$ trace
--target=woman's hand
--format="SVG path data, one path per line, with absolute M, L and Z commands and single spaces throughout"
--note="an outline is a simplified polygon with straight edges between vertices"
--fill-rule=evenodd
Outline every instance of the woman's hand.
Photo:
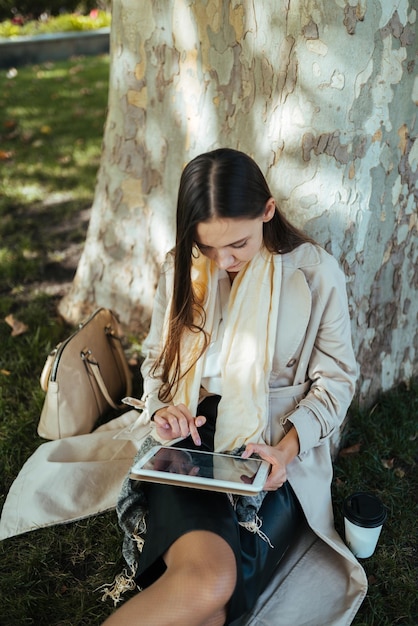
M 274 491 L 281 487 L 287 479 L 286 464 L 284 453 L 276 448 L 265 444 L 248 444 L 242 456 L 244 458 L 248 458 L 255 453 L 272 465 L 271 469 L 263 489 L 269 491 Z
M 201 440 L 197 428 L 204 425 L 206 421 L 205 416 L 193 416 L 187 407 L 182 403 L 177 405 L 170 405 L 158 410 L 154 415 L 153 419 L 156 425 L 157 432 L 160 437 L 165 440 L 169 440 L 181 437 L 186 437 L 190 434 L 195 445 L 200 446 Z
M 292 427 L 282 440 L 275 447 L 264 444 L 248 444 L 242 455 L 243 458 L 249 458 L 253 453 L 257 454 L 263 459 L 271 464 L 271 469 L 263 490 L 274 491 L 281 487 L 287 481 L 287 474 L 286 467 L 299 452 L 299 441 L 296 429 Z

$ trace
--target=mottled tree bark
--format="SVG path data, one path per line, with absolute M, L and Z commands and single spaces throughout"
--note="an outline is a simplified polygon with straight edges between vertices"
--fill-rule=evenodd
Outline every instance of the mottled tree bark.
M 235 147 L 251 154 L 264 170 L 275 197 L 288 217 L 312 235 L 340 261 L 346 274 L 355 345 L 361 370 L 359 392 L 361 401 L 417 374 L 417 203 L 418 143 L 416 139 L 418 92 L 416 64 L 416 11 L 413 0 L 399 0 L 396 4 L 382 0 L 312 0 L 245 2 L 212 0 L 115 0 L 113 8 L 109 105 L 101 165 L 86 244 L 71 291 L 59 307 L 66 318 L 75 321 L 96 304 L 112 307 L 126 324 L 136 331 L 147 330 L 160 262 L 174 240 L 176 190 L 183 164 L 197 154 L 219 146 Z

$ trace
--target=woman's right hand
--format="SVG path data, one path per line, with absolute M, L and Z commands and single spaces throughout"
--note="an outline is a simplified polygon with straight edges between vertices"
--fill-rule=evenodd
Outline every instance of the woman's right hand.
M 193 416 L 185 404 L 179 404 L 177 405 L 170 405 L 162 408 L 155 412 L 153 419 L 156 426 L 157 432 L 160 437 L 165 440 L 169 440 L 181 437 L 186 437 L 190 434 L 195 445 L 200 446 L 201 441 L 197 427 L 203 426 L 207 419 L 203 416 Z

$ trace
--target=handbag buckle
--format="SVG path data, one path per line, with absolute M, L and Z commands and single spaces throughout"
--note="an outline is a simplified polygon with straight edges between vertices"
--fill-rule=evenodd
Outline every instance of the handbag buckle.
M 111 335 L 112 337 L 115 336 L 115 331 L 111 325 L 109 324 L 105 326 L 104 330 L 106 335 Z
M 92 356 L 92 351 L 89 349 L 85 349 L 80 352 L 80 356 L 82 360 L 90 364 L 97 365 L 98 365 L 97 361 Z

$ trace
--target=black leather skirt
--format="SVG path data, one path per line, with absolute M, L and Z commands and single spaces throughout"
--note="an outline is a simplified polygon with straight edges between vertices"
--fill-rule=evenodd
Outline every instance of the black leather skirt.
M 290 485 L 286 482 L 279 490 L 267 494 L 258 513 L 262 523 L 261 530 L 268 537 L 269 542 L 239 525 L 235 512 L 226 494 L 209 491 L 149 483 L 144 485 L 149 507 L 146 538 L 136 577 L 139 587 L 146 588 L 158 579 L 166 569 L 163 556 L 168 549 L 179 537 L 193 530 L 204 530 L 213 532 L 224 539 L 231 547 L 235 555 L 237 566 L 237 583 L 228 607 L 227 625 L 251 609 L 271 578 L 273 572 L 289 547 L 296 538 L 304 518 L 299 504 Z M 213 436 L 216 419 L 216 409 L 219 398 L 212 396 L 201 403 L 197 415 L 205 414 L 208 420 L 206 425 L 199 430 L 202 440 L 202 448 L 213 450 Z M 181 447 L 194 448 L 193 442 L 189 438 L 181 442 Z

